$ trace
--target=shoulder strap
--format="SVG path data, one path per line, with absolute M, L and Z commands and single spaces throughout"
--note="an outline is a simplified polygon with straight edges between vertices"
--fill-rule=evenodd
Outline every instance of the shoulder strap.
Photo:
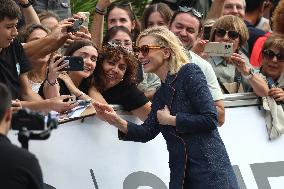
M 217 79 L 217 80 L 221 88 L 224 92 L 226 94 L 230 94 L 230 93 L 224 85 L 220 80 L 218 76 Z

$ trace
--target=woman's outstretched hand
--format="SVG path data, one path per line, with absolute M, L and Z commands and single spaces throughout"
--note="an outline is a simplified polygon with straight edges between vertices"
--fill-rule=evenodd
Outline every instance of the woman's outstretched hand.
M 118 129 L 124 133 L 127 133 L 127 122 L 118 115 L 117 114 L 110 105 L 97 102 L 93 102 L 93 105 L 96 110 L 98 118 L 109 123 L 109 124 L 113 125 L 118 128 Z

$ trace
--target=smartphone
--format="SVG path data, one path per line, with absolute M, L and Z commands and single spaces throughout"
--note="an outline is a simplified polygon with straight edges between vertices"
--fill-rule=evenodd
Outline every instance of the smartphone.
M 68 61 L 69 65 L 61 69 L 60 71 L 83 71 L 84 69 L 84 61 L 82 57 L 76 56 L 68 56 L 64 58 L 64 60 L 58 65 L 63 65 L 61 64 L 66 63 L 67 63 Z
M 87 19 L 84 19 L 82 25 L 88 28 L 89 22 L 90 12 L 78 12 L 78 14 L 83 16 Z
M 206 44 L 205 45 L 204 52 L 208 54 L 209 56 L 213 56 L 230 57 L 233 53 L 233 43 L 219 42 L 210 42 Z
M 205 40 L 209 40 L 212 27 L 213 26 L 205 26 L 203 29 L 203 39 Z
M 80 19 L 76 19 L 73 23 L 73 26 L 68 28 L 67 30 L 68 34 L 69 32 L 74 33 L 80 30 L 80 28 L 83 23 L 83 19 L 81 17 Z

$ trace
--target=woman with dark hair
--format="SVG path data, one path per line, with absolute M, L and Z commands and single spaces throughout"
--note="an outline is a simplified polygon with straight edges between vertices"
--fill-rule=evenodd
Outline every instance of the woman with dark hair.
M 153 26 L 168 26 L 170 22 L 171 18 L 173 14 L 172 10 L 170 8 L 167 4 L 163 3 L 157 3 L 149 5 L 146 9 L 145 7 L 145 9 L 142 16 L 141 21 L 142 28 L 143 30 Z
M 147 98 L 151 100 L 158 87 L 159 87 L 161 83 L 159 77 L 152 73 L 144 73 L 142 69 L 141 65 L 137 59 L 137 65 L 138 63 L 137 70 L 137 78 L 138 88 L 144 93 Z M 103 40 L 103 45 L 107 45 L 109 41 L 110 42 L 113 42 L 131 50 L 133 50 L 133 46 L 132 45 L 133 43 L 131 38 L 131 34 L 128 29 L 123 26 L 115 26 L 106 32 L 106 33 Z
M 105 33 L 103 40 L 102 45 L 107 45 L 110 41 L 120 45 L 124 47 L 130 49 L 128 50 L 133 50 L 133 43 L 131 33 L 126 27 L 122 26 L 115 26 L 111 28 Z
M 147 118 L 151 108 L 151 104 L 146 97 L 136 86 L 136 78 L 137 60 L 133 54 L 130 50 L 120 45 L 118 45 L 110 41 L 107 45 L 104 45 L 99 55 L 98 62 L 94 74 L 94 86 L 102 95 L 108 104 L 118 104 L 123 106 L 124 110 L 131 112 L 138 117 L 143 121 Z
M 99 0 L 97 3 L 95 11 L 94 18 L 95 22 L 93 22 L 92 29 L 92 38 L 98 46 L 102 45 L 103 34 L 104 24 L 104 16 L 106 16 L 107 26 L 107 30 L 115 26 L 122 26 L 126 27 L 131 33 L 132 35 L 132 39 L 134 42 L 136 38 L 140 32 L 140 25 L 132 9 L 132 7 L 130 3 L 115 3 L 117 2 L 112 3 L 108 0 Z
M 43 98 L 50 98 L 62 95 L 74 95 L 78 99 L 92 99 L 97 100 L 101 102 L 105 102 L 94 86 L 92 85 L 93 77 L 93 72 L 96 66 L 97 59 L 98 55 L 97 48 L 91 41 L 85 40 L 78 40 L 73 43 L 67 48 L 63 57 L 56 55 L 51 58 L 46 76 L 46 79 L 44 83 L 41 87 L 39 93 Z M 63 62 L 65 56 L 79 56 L 83 58 L 84 62 L 84 71 L 73 71 L 67 72 L 59 71 L 67 65 L 67 63 L 60 64 Z
M 46 55 L 46 56 L 39 58 L 34 59 L 36 58 L 29 57 L 29 60 L 32 65 L 32 70 L 28 72 L 27 76 L 28 76 L 29 83 L 33 91 L 37 93 L 41 85 L 45 78 L 46 68 L 50 55 Z M 22 29 L 18 37 L 20 42 L 25 43 L 29 42 L 43 38 L 49 34 L 47 33 L 51 32 L 45 27 L 41 25 L 37 24 L 30 24 L 32 25 L 28 25 Z

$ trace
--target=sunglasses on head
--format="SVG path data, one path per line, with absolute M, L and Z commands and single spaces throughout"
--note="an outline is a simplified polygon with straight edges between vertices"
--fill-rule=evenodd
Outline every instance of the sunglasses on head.
M 111 3 L 115 6 L 122 7 L 127 7 L 129 9 L 133 16 L 136 21 L 136 16 L 133 10 L 133 8 L 131 2 L 127 3 L 129 2 L 121 1 L 123 2 L 115 2 Z M 108 12 L 109 14 L 109 10 L 108 8 Z
M 144 57 L 147 56 L 151 48 L 152 49 L 160 49 L 165 48 L 157 45 L 144 45 L 139 47 L 134 47 L 133 49 L 135 53 L 139 54 L 140 51 Z
M 178 12 L 190 13 L 194 16 L 198 18 L 199 20 L 202 19 L 203 16 L 202 13 L 201 13 L 195 9 L 191 7 L 181 6 L 179 6 Z
M 120 51 L 121 53 L 128 54 L 133 54 L 133 51 L 126 47 L 122 46 L 122 45 L 117 43 L 113 41 L 108 42 L 105 46 L 104 44 L 103 48 L 108 49 L 108 48 L 110 49 L 114 49 Z
M 215 35 L 219 37 L 224 37 L 227 33 L 228 35 L 228 37 L 233 40 L 237 39 L 240 35 L 237 31 L 233 31 L 233 30 L 226 31 L 225 29 L 219 28 L 215 30 Z
M 284 54 L 278 53 L 277 54 L 273 51 L 268 49 L 266 50 L 264 50 L 263 53 L 263 57 L 269 60 L 273 60 L 274 57 L 278 58 L 277 59 L 277 61 L 283 62 L 284 60 Z

